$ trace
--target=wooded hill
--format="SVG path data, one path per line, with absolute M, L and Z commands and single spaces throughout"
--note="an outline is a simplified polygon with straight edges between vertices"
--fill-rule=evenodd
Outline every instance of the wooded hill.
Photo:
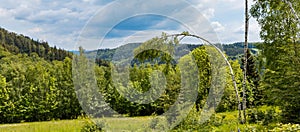
M 122 55 L 128 56 L 127 54 L 132 52 L 133 49 L 136 48 L 142 44 L 143 43 L 128 43 L 130 44 L 123 45 L 119 47 L 111 49 L 97 49 L 99 50 L 86 51 L 85 53 L 88 58 L 96 58 L 96 60 L 97 64 L 102 65 L 107 65 L 106 63 L 112 60 L 114 56 L 116 51 L 121 52 L 123 52 L 118 54 L 124 54 Z M 243 42 L 239 42 L 237 43 L 229 44 L 225 44 L 219 45 L 221 44 L 216 44 L 216 46 L 220 48 L 228 57 L 230 59 L 234 60 L 238 59 L 240 60 L 242 55 L 244 54 L 244 44 Z M 198 45 L 194 44 L 186 44 L 182 45 L 179 45 L 177 49 L 180 53 L 180 47 L 186 47 L 191 51 L 201 46 L 203 46 L 202 44 Z M 252 54 L 257 54 L 258 49 L 255 47 L 261 43 L 249 43 L 249 45 L 248 46 Z M 73 51 L 73 53 L 77 54 L 80 52 L 78 51 Z
M 50 60 L 50 61 L 54 60 L 58 60 L 62 61 L 65 57 L 72 57 L 72 54 L 69 52 L 60 48 L 55 47 L 57 46 L 51 47 L 49 46 L 48 42 L 46 42 L 39 40 L 34 40 L 31 38 L 27 36 L 21 35 L 23 34 L 18 34 L 11 32 L 8 31 L 0 27 L 0 45 L 7 51 L 13 54 L 17 54 L 22 53 L 20 54 L 26 53 L 24 54 L 31 55 L 29 54 L 34 53 L 38 54 L 38 56 L 45 59 L 46 60 Z

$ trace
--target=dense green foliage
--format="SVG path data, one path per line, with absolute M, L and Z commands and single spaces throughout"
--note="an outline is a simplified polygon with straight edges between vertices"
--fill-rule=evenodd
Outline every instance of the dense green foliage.
M 261 98 L 262 100 L 262 91 L 261 87 L 259 87 L 260 76 L 257 62 L 257 56 L 251 53 L 251 52 L 248 48 L 247 53 L 247 64 L 246 68 L 247 74 L 247 83 L 246 94 L 247 108 L 251 108 L 257 106 L 259 106 L 263 104 Z M 244 62 L 244 60 L 242 57 L 241 61 Z M 244 64 L 245 63 L 242 63 L 242 68 Z
M 0 46 L 0 52 L 1 60 L 0 67 L 1 71 L 0 76 L 0 100 L 1 108 L 0 106 L 1 123 L 23 122 L 34 121 L 42 121 L 56 119 L 73 119 L 84 114 L 80 106 L 74 89 L 74 85 L 72 79 L 72 60 L 68 57 L 61 61 L 54 60 L 50 61 L 37 53 L 33 52 L 16 53 L 6 48 Z M 105 95 L 105 100 L 113 109 L 122 114 L 126 114 L 130 116 L 140 116 L 158 114 L 162 114 L 177 100 L 181 85 L 180 77 L 181 72 L 176 64 L 162 63 L 151 63 L 155 65 L 139 63 L 137 58 L 130 69 L 130 77 L 129 88 L 120 86 L 126 92 L 130 93 L 131 88 L 143 92 L 147 91 L 151 88 L 151 79 L 156 79 L 152 77 L 154 71 L 160 71 L 165 74 L 167 82 L 165 92 L 160 98 L 153 102 L 148 104 L 144 104 L 132 103 L 120 95 L 116 88 L 119 87 L 112 83 L 111 74 L 111 65 L 107 63 L 103 66 L 94 66 L 97 83 L 100 92 Z M 204 46 L 195 49 L 192 53 L 195 58 L 199 71 L 200 80 L 198 90 L 197 107 L 198 109 L 203 107 L 208 94 L 211 77 L 210 76 L 211 70 L 208 55 Z M 236 109 L 236 102 L 234 98 L 233 88 L 228 84 L 226 89 L 224 98 L 229 98 L 221 103 L 219 111 L 226 111 Z M 95 106 L 95 108 L 103 109 L 105 113 L 105 106 Z M 8 45 L 15 46 L 12 42 L 11 44 L 2 44 L 6 46 Z M 237 62 L 235 69 L 240 67 Z M 157 80 L 152 80 L 154 82 L 160 82 Z M 86 58 L 81 53 L 82 58 Z M 230 82 L 229 75 L 227 81 Z M 90 100 L 94 97 L 89 96 Z M 181 60 L 186 62 L 189 60 Z M 38 45 L 43 45 L 39 43 Z
M 260 0 L 255 3 L 251 10 L 252 17 L 255 17 L 261 26 L 261 32 L 260 34 L 263 41 L 264 39 L 264 44 L 259 48 L 261 49 L 260 60 L 263 75 L 262 80 L 260 85 L 264 90 L 264 100 L 268 102 L 271 105 L 276 105 L 280 106 L 283 111 L 282 116 L 282 121 L 296 123 L 300 123 L 300 94 L 299 89 L 300 71 L 299 73 L 300 64 L 299 57 L 300 59 L 299 49 L 300 51 L 299 40 L 299 22 L 297 18 L 288 4 L 284 1 Z M 300 5 L 299 1 L 295 0 L 289 0 L 297 13 L 299 14 L 300 10 Z
M 82 128 L 81 127 L 81 132 L 103 132 L 102 127 L 99 125 L 101 124 L 97 125 L 95 123 L 91 122 L 87 122 L 87 124 L 86 122 Z
M 33 53 L 29 56 L 26 54 L 20 54 L 14 55 L 6 51 L 0 46 L 0 53 L 2 57 L 0 60 L 0 67 L 1 71 L 0 76 L 1 80 L 0 99 L 1 108 L 0 106 L 0 122 L 3 123 L 27 121 L 41 121 L 55 119 L 68 119 L 75 118 L 82 113 L 79 105 L 73 88 L 73 84 L 71 76 L 71 66 L 72 62 L 70 58 L 67 58 L 63 61 L 57 61 L 49 62 L 37 56 L 37 54 Z
M 71 53 L 62 49 L 58 49 L 55 47 L 50 47 L 47 42 L 43 42 L 38 40 L 36 41 L 26 36 L 7 31 L 1 28 L 0 31 L 0 67 L 1 71 L 0 76 L 0 88 L 1 86 L 0 93 L 0 123 L 5 123 L 29 121 L 42 121 L 54 119 L 71 119 L 83 114 L 79 105 L 73 86 L 71 69 L 72 67 Z

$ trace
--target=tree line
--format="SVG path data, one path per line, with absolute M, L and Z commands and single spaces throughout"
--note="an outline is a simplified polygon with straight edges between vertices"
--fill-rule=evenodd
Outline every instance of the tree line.
M 0 60 L 0 67 L 1 71 L 0 76 L 0 123 L 6 123 L 38 121 L 44 121 L 54 119 L 73 119 L 82 114 L 81 108 L 79 104 L 75 93 L 73 87 L 71 68 L 73 60 L 67 57 L 62 61 L 54 61 L 50 62 L 40 57 L 35 53 L 31 53 L 30 57 L 26 54 L 14 54 L 7 52 L 4 48 L 0 46 L 0 54 L 2 57 Z
M 80 105 L 81 102 L 78 101 L 72 78 L 72 63 L 73 59 L 66 57 L 62 60 L 54 60 L 50 61 L 33 52 L 29 54 L 25 53 L 20 53 L 16 54 L 12 51 L 0 46 L 0 67 L 1 71 L 0 76 L 0 103 L 1 105 L 0 109 L 1 123 L 5 123 L 39 121 L 43 121 L 55 119 L 73 119 L 85 115 Z M 118 84 L 113 83 L 112 78 L 112 66 L 111 62 L 106 65 L 95 65 L 94 68 L 96 76 L 98 91 L 103 94 L 106 102 L 112 108 L 122 114 L 130 116 L 143 116 L 164 113 L 178 98 L 181 86 L 181 75 L 185 71 L 180 71 L 179 67 L 171 63 L 160 63 L 152 61 L 151 63 L 138 63 L 131 65 L 130 72 L 130 77 L 128 87 Z M 209 56 L 206 52 L 206 47 L 202 46 L 193 50 L 192 54 L 195 58 L 199 74 L 198 95 L 196 102 L 198 110 L 203 108 L 206 102 L 210 88 L 211 76 L 212 71 Z M 160 98 L 153 102 L 148 104 L 143 104 L 133 103 L 129 101 L 120 94 L 117 89 L 122 89 L 125 93 L 129 93 L 134 89 L 141 92 L 145 92 L 151 88 L 151 84 L 150 79 L 156 79 L 151 76 L 152 72 L 157 70 L 160 71 L 166 76 L 166 89 Z M 229 73 L 227 72 L 225 77 L 226 83 L 223 99 L 218 107 L 213 108 L 219 111 L 237 110 L 237 103 Z M 238 60 L 231 62 L 234 68 L 236 76 L 238 81 L 238 85 L 241 85 L 242 73 Z M 99 108 L 98 114 L 105 112 L 107 106 L 99 106 L 95 103 L 94 108 Z M 189 59 L 184 57 L 181 61 L 188 63 Z M 90 87 L 83 86 L 79 89 L 86 90 Z M 77 56 L 87 59 L 83 53 Z M 87 97 L 88 101 L 93 99 L 92 95 Z M 159 82 L 160 80 L 151 80 L 154 82 Z M 251 100 L 252 96 L 249 96 L 249 100 Z M 149 51 L 146 55 L 153 51 Z
M 61 62 L 66 57 L 72 58 L 72 53 L 69 52 L 60 48 L 55 47 L 57 46 L 51 47 L 49 46 L 48 42 L 43 41 L 39 40 L 34 40 L 27 36 L 25 36 L 21 34 L 20 35 L 12 32 L 10 32 L 0 27 L 0 45 L 5 49 L 11 53 L 15 54 L 19 54 L 19 53 L 23 54 L 24 53 L 30 55 L 31 53 L 35 53 L 40 57 L 50 61 L 56 60 L 60 60 Z

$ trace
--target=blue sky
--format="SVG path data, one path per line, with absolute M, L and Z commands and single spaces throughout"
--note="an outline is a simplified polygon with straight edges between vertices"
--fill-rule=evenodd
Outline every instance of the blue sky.
M 48 41 L 50 45 L 70 50 L 76 49 L 79 46 L 75 43 L 83 44 L 85 48 L 89 50 L 97 48 L 112 48 L 127 43 L 144 41 L 162 32 L 173 33 L 177 33 L 191 29 L 200 34 L 206 37 L 213 42 L 230 43 L 243 41 L 244 37 L 243 31 L 244 29 L 244 0 L 159 0 L 150 0 L 146 1 L 138 0 L 123 0 L 121 1 L 109 0 L 32 0 L 20 1 L 22 0 L 0 0 L 0 26 L 8 30 L 37 39 Z M 260 41 L 259 36 L 259 27 L 256 21 L 251 18 L 249 40 L 253 42 Z M 213 36 L 209 33 L 214 32 Z

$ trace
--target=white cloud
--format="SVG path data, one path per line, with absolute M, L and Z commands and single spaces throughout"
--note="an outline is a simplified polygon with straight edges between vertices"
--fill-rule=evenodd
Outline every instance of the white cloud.
M 215 21 L 211 23 L 212 28 L 217 32 L 221 32 L 225 30 L 225 27 L 220 23 L 216 21 Z
M 21 1 L 7 0 L 0 5 L 0 19 L 4 21 L 0 21 L 0 26 L 12 31 L 32 37 L 35 39 L 43 39 L 48 41 L 51 46 L 56 45 L 63 48 L 68 49 L 74 48 L 69 45 L 75 45 L 77 37 L 82 28 L 88 20 L 97 10 L 106 5 L 97 5 L 94 1 L 88 2 L 75 1 L 63 0 L 58 1 L 38 0 L 31 0 Z
M 33 33 L 40 33 L 44 30 L 42 28 L 36 27 L 35 28 L 29 29 L 28 32 Z
M 84 2 L 93 2 L 93 0 L 81 0 Z
M 0 17 L 8 17 L 10 13 L 9 10 L 1 8 L 0 9 Z
M 259 25 L 254 19 L 250 19 L 249 22 L 249 28 L 248 26 L 249 33 L 255 34 L 259 34 L 260 30 L 260 26 Z M 243 34 L 245 31 L 245 23 L 241 23 L 239 27 L 238 27 L 233 31 L 237 34 Z
M 203 11 L 203 16 L 207 18 L 208 19 L 209 19 L 213 18 L 215 14 L 214 15 L 215 11 L 213 8 L 209 8 Z
M 253 19 L 251 19 L 249 23 L 249 33 L 250 31 L 249 36 L 249 40 L 252 41 L 259 42 L 257 41 L 262 41 L 260 38 L 260 33 L 261 29 L 257 21 Z

